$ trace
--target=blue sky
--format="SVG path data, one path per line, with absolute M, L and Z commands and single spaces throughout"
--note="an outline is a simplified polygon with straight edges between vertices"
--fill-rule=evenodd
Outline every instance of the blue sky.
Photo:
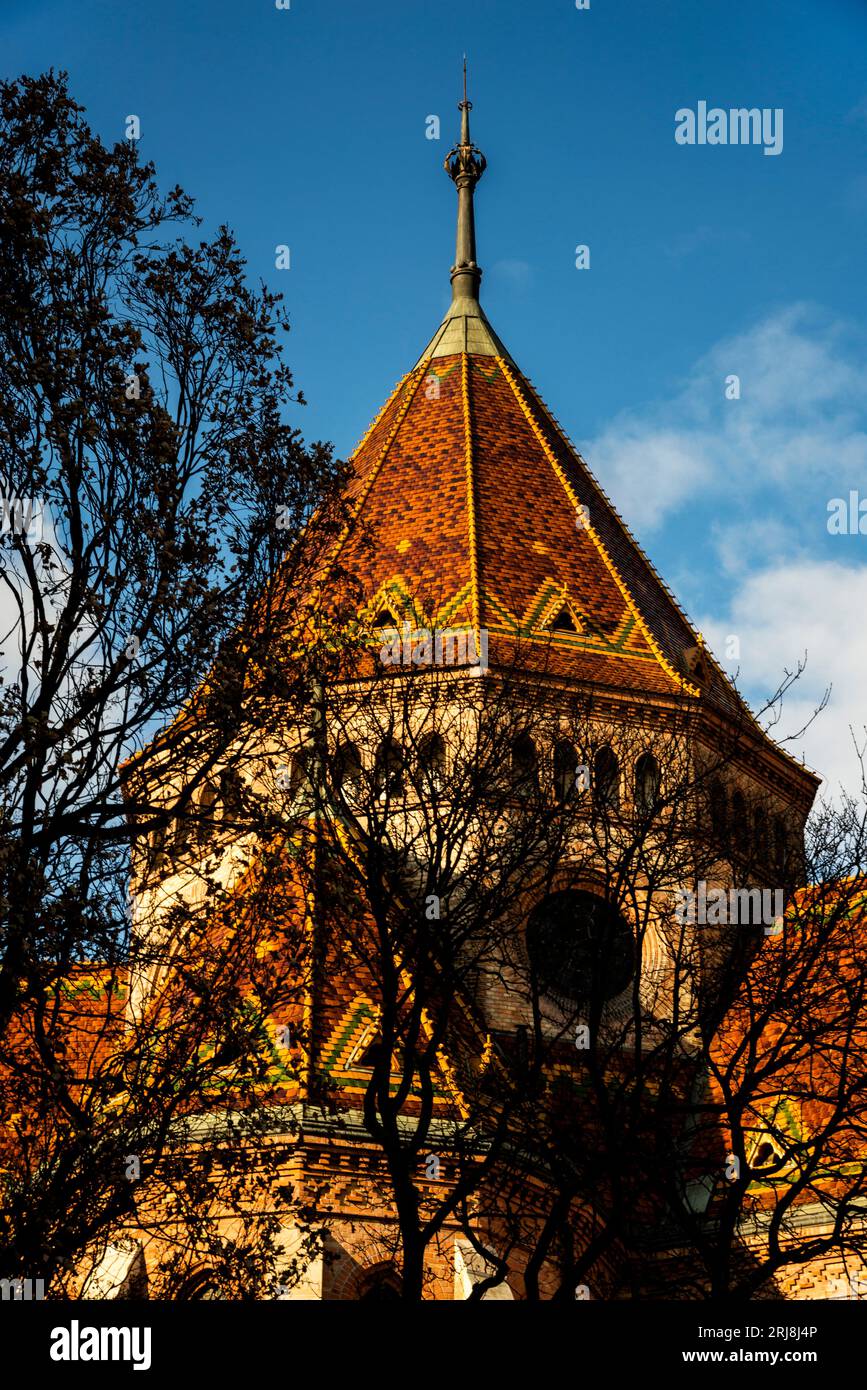
M 103 139 L 122 138 L 127 114 L 140 116 L 142 153 L 155 161 L 164 186 L 178 182 L 194 196 L 209 228 L 224 220 L 235 230 L 254 275 L 283 290 L 294 324 L 287 355 L 310 405 L 297 411 L 300 428 L 348 453 L 398 377 L 412 364 L 447 306 L 454 231 L 454 191 L 440 166 L 457 130 L 461 54 L 469 53 L 474 138 L 490 161 L 477 196 L 478 253 L 485 272 L 482 299 L 496 329 L 588 460 L 692 617 L 755 701 L 807 650 L 809 667 L 783 725 L 793 729 L 828 682 L 834 683 L 830 708 L 797 748 L 831 780 L 852 780 L 847 727 L 865 725 L 867 535 L 828 535 L 828 502 L 855 489 L 867 500 L 867 3 L 863 0 L 734 0 L 712 6 L 691 0 L 594 0 L 580 12 L 572 0 L 293 0 L 287 12 L 268 0 L 77 0 L 7 0 L 0 18 L 4 76 L 62 66 Z M 753 146 L 680 146 L 674 141 L 675 111 L 705 100 L 709 106 L 783 108 L 784 144 L 776 158 Z M 726 401 L 723 384 L 730 373 L 740 376 L 741 399 Z M 291 246 L 291 270 L 275 270 L 274 247 Z M 591 246 L 590 270 L 574 268 L 578 243 Z M 426 139 L 426 117 L 441 119 L 441 140 Z

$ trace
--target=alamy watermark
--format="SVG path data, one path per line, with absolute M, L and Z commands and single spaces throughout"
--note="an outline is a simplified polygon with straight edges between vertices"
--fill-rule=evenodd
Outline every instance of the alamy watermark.
M 10 534 L 25 539 L 39 541 L 43 540 L 45 506 L 35 498 L 10 496 L 0 496 L 0 535 Z
M 43 1278 L 35 1279 L 17 1277 L 0 1279 L 0 1300 L 5 1301 L 40 1301 L 45 1299 L 45 1282 Z
M 857 489 L 849 489 L 848 498 L 831 498 L 827 504 L 827 529 L 830 535 L 867 535 L 867 496 L 862 497 Z
M 72 1319 L 69 1326 L 57 1326 L 51 1330 L 50 1359 L 57 1362 L 83 1361 L 100 1362 L 130 1362 L 134 1371 L 147 1370 L 151 1367 L 151 1347 L 152 1333 L 150 1327 L 110 1326 L 81 1326 L 79 1320 Z
M 394 628 L 392 640 L 383 643 L 379 653 L 380 661 L 386 666 L 470 666 L 482 671 L 488 671 L 488 631 L 480 628 L 477 641 L 474 630 L 413 628 L 406 620 L 402 625 L 402 633 Z
M 784 912 L 784 895 L 782 889 L 736 888 L 708 888 L 707 882 L 700 880 L 695 891 L 688 888 L 675 889 L 675 917 L 679 923 L 698 925 L 720 925 L 763 926 L 767 935 L 777 934 L 782 928 Z
M 680 108 L 675 113 L 675 141 L 682 145 L 762 145 L 764 156 L 777 156 L 783 151 L 783 108 L 709 108 L 706 101 L 700 100 L 695 111 L 690 108 Z

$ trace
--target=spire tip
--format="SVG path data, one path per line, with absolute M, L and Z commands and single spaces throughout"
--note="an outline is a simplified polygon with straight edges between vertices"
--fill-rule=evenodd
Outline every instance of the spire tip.
M 458 210 L 456 260 L 451 273 L 453 299 L 477 299 L 481 273 L 476 261 L 474 218 L 474 190 L 486 167 L 485 157 L 472 143 L 470 138 L 469 115 L 472 105 L 467 96 L 467 60 L 464 54 L 463 65 L 463 100 L 458 104 L 461 111 L 461 140 L 447 155 L 444 166 L 458 189 Z

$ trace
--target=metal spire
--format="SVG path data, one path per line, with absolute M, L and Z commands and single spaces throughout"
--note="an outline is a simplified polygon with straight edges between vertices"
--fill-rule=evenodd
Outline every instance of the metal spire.
M 470 299 L 477 301 L 482 272 L 476 262 L 474 215 L 474 190 L 486 167 L 486 159 L 471 142 L 469 116 L 472 104 L 467 98 L 467 63 L 464 55 L 463 72 L 463 99 L 458 106 L 462 114 L 460 143 L 451 150 L 443 165 L 458 189 L 458 204 L 456 258 L 451 274 L 453 301 Z

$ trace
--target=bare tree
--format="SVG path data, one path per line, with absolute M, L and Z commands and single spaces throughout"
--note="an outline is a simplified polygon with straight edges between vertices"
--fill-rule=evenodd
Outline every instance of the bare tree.
M 136 898 L 138 954 L 131 960 L 130 858 L 159 863 L 179 881 L 190 878 L 194 846 L 256 833 L 266 848 L 275 835 L 274 823 L 251 825 L 252 804 L 243 791 L 252 746 L 241 734 L 240 707 L 254 707 L 258 740 L 286 694 L 306 689 L 302 661 L 286 647 L 286 622 L 317 563 L 314 537 L 328 538 L 340 518 L 332 500 L 340 472 L 327 445 L 305 446 L 286 412 L 301 400 L 281 352 L 288 319 L 277 294 L 248 286 L 243 258 L 226 227 L 208 240 L 184 239 L 197 224 L 190 199 L 178 188 L 164 196 L 133 142 L 107 147 L 91 132 L 61 73 L 0 85 L 0 473 L 3 507 L 0 564 L 3 681 L 0 703 L 0 1092 L 7 1149 L 0 1233 L 0 1266 L 9 1274 L 51 1275 L 135 1209 L 134 1183 L 124 1178 L 128 1154 L 151 1166 L 176 1146 L 176 1123 L 196 1094 L 211 1093 L 221 1051 L 229 1048 L 242 1091 L 261 1049 L 237 1023 L 247 992 L 258 988 L 264 1010 L 288 987 L 278 970 L 265 982 L 255 954 L 264 933 L 232 921 L 233 948 L 217 928 L 232 889 L 201 866 L 157 931 L 145 933 L 143 918 L 157 909 Z M 175 1012 L 170 1030 L 134 1000 L 145 972 L 165 978 L 158 991 Z M 200 942 L 181 972 L 167 968 L 171 952 L 181 940 Z M 259 856 L 253 900 L 272 891 Z M 201 937 L 203 914 L 214 935 Z

